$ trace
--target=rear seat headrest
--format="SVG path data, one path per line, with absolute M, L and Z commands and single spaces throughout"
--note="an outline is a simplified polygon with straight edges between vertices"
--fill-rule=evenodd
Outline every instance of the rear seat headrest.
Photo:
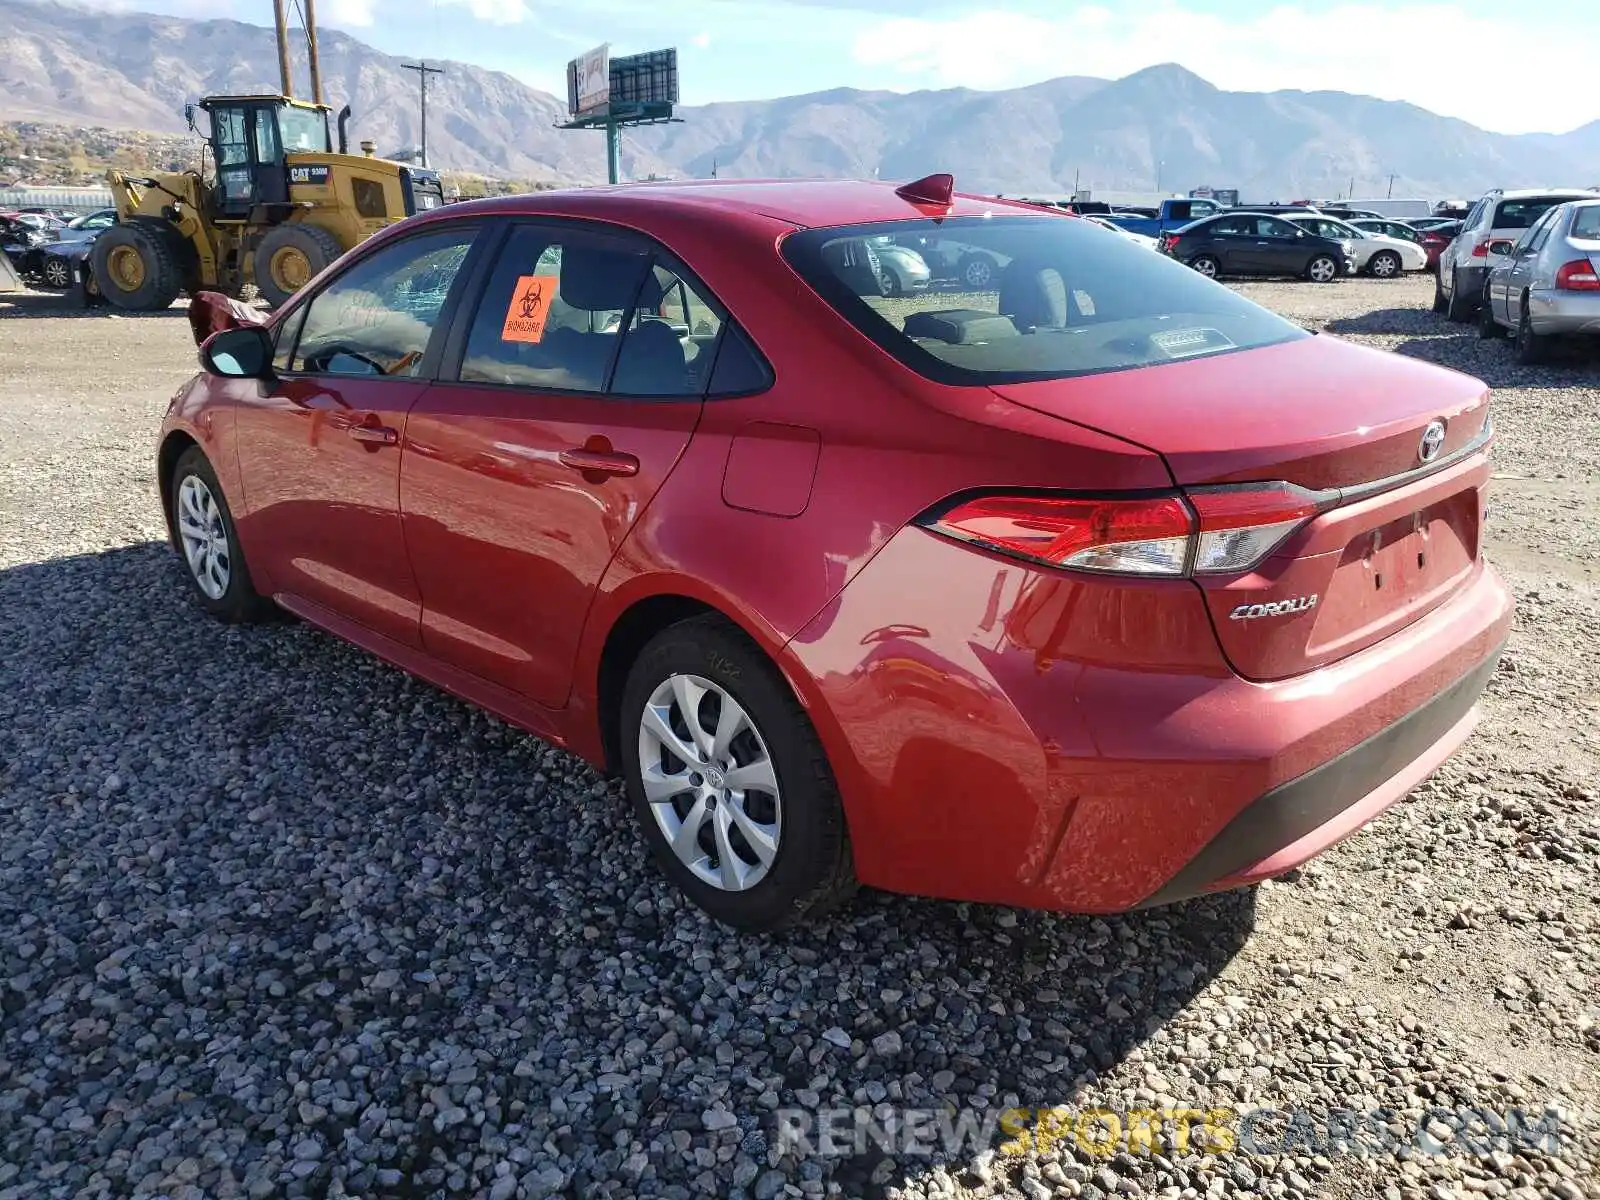
M 584 311 L 606 311 L 627 309 L 634 301 L 649 261 L 644 255 L 601 248 L 568 246 L 563 248 L 560 271 L 560 298 L 567 305 Z

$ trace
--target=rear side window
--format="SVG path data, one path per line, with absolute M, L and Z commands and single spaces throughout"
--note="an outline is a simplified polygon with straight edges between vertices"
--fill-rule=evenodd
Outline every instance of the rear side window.
M 979 385 L 1057 378 L 1121 370 L 1269 345 L 1309 336 L 1303 330 L 1165 256 L 1155 254 L 1087 221 L 1068 217 L 999 216 L 932 219 L 804 230 L 785 238 L 782 252 L 794 268 L 845 320 L 912 369 L 943 383 Z M 925 257 L 929 271 L 929 288 L 906 297 L 887 297 L 870 239 L 887 235 Z
M 1552 207 L 1567 202 L 1567 198 L 1551 197 L 1500 201 L 1497 207 L 1491 228 L 1495 230 L 1528 229 Z
M 1576 239 L 1591 240 L 1600 240 L 1600 205 L 1582 207 L 1576 211 L 1569 236 Z

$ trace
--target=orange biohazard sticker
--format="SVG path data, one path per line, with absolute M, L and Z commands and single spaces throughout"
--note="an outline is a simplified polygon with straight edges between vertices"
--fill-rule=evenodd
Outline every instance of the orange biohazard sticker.
M 560 277 L 552 275 L 533 275 L 519 278 L 513 291 L 500 337 L 507 342 L 537 343 L 541 340 L 546 324 L 550 305 L 556 295 Z

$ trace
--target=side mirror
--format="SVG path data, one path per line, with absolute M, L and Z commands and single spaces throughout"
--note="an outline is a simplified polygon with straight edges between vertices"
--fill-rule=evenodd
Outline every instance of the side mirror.
M 207 338 L 200 348 L 199 357 L 202 368 L 210 374 L 233 378 L 265 378 L 270 375 L 273 352 L 272 344 L 267 330 L 260 326 L 246 326 L 218 332 Z
M 1488 254 L 1495 256 L 1506 256 L 1510 254 L 1513 248 L 1513 243 L 1506 240 L 1496 240 L 1490 242 L 1488 248 Z

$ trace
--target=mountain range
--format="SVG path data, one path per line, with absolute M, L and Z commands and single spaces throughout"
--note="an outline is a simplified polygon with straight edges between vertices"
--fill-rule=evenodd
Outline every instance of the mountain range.
M 874 176 L 903 179 L 949 169 L 963 189 L 1011 194 L 1062 193 L 1082 187 L 1146 191 L 1206 185 L 1240 189 L 1247 198 L 1345 194 L 1355 180 L 1357 194 L 1464 196 L 1495 186 L 1600 184 L 1600 120 L 1568 134 L 1502 135 L 1404 103 L 1339 92 L 1229 92 L 1172 63 L 1114 80 L 1070 76 L 1001 92 L 953 88 L 905 93 L 842 89 L 776 99 L 680 107 L 682 123 L 633 130 L 624 137 L 623 169 L 629 176 Z M 272 30 L 231 20 L 192 20 L 26 0 L 0 0 L 0 118 L 171 131 L 182 129 L 184 103 L 212 93 L 277 91 L 276 56 Z M 446 73 L 429 81 L 429 150 L 433 165 L 502 177 L 582 183 L 604 179 L 603 139 L 597 134 L 559 131 L 565 103 L 506 74 L 459 63 L 445 63 Z M 400 62 L 335 29 L 319 32 L 324 92 L 332 104 L 353 106 L 352 137 L 374 139 L 381 154 L 418 143 L 417 80 Z

